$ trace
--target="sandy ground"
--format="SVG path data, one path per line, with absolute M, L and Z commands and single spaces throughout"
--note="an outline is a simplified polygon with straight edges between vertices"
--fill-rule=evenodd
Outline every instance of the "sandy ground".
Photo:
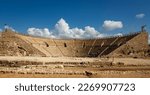
M 64 67 L 63 68 L 59 68 L 35 67 L 37 68 L 33 67 L 31 69 L 27 68 L 28 69 L 24 68 L 23 69 L 20 67 L 9 67 L 1 66 L 0 69 L 1 70 L 0 75 L 1 78 L 150 78 L 150 59 L 129 58 L 90 58 L 86 58 L 62 57 L 28 57 L 10 56 L 0 56 L 0 60 L 15 61 L 24 61 L 43 62 L 53 62 L 56 64 L 48 64 L 48 66 L 59 65 L 63 62 L 65 63 L 70 62 L 86 62 L 90 63 L 95 62 L 114 62 L 112 63 L 122 62 L 125 64 L 120 66 L 116 65 L 109 66 L 105 66 L 93 67 L 97 65 L 92 64 L 85 66 L 83 65 L 85 64 L 63 64 Z M 39 72 L 43 72 L 47 71 L 47 73 L 43 74 L 44 73 L 39 74 L 31 73 L 33 74 L 22 73 L 24 74 L 18 73 L 3 73 L 3 71 L 11 71 L 24 72 L 28 71 L 29 72 L 34 72 L 34 70 Z M 85 71 L 92 72 L 93 74 L 94 75 L 87 76 L 85 73 Z M 50 72 L 55 72 L 55 75 L 54 73 L 52 74 L 48 72 Z M 76 73 L 76 74 L 74 73 L 75 71 Z M 39 64 L 38 66 L 40 66 Z M 18 71 L 17 70 L 18 68 Z
M 108 58 L 110 59 L 104 58 L 85 58 L 79 57 L 81 58 L 69 57 L 27 57 L 11 56 L 0 56 L 0 60 L 4 60 L 15 61 L 27 61 L 42 62 L 99 62 L 104 61 L 102 62 L 106 61 L 106 62 L 108 61 L 116 63 L 117 62 L 122 62 L 126 65 L 150 65 L 150 59 L 141 59 L 135 58 L 137 59 L 133 58 Z
M 148 74 L 144 73 L 143 74 L 140 70 L 138 73 L 134 71 L 130 72 L 131 71 L 125 72 L 117 72 L 119 71 L 113 72 L 103 71 L 103 72 L 96 75 L 89 76 L 83 75 L 65 75 L 59 74 L 51 75 L 53 74 L 48 75 L 44 74 L 10 74 L 12 73 L 4 74 L 0 74 L 0 78 L 150 78 L 150 71 Z
M 31 56 L 26 57 L 14 56 L 0 56 L 0 60 L 4 60 L 15 61 L 28 61 L 43 62 L 82 62 L 80 61 L 87 62 L 91 62 L 97 59 L 98 60 L 100 59 L 94 58 L 80 58 L 66 57 L 29 57 Z
M 137 59 L 131 58 L 114 58 L 114 62 L 116 63 L 117 62 L 122 62 L 126 64 L 127 65 L 150 65 L 150 59 L 141 59 L 135 58 Z

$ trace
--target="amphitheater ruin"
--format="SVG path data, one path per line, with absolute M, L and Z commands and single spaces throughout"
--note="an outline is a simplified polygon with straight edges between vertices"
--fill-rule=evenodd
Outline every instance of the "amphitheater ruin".
M 36 37 L 25 35 L 20 34 L 9 29 L 6 29 L 2 32 L 0 32 L 0 77 L 150 77 L 150 64 L 149 55 L 150 55 L 149 51 L 150 51 L 148 43 L 148 33 L 144 29 L 139 32 L 133 33 L 127 35 L 119 36 L 108 37 L 95 39 L 52 39 L 48 38 Z

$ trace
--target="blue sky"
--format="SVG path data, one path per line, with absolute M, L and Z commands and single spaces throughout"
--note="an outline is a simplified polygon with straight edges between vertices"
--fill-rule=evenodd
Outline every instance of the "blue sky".
M 44 29 L 42 28 L 54 29 L 57 22 L 62 18 L 68 23 L 71 28 L 77 27 L 81 29 L 82 27 L 82 29 L 86 26 L 90 26 L 95 28 L 95 30 L 105 34 L 127 33 L 135 31 L 139 31 L 141 25 L 145 24 L 147 25 L 147 29 L 149 32 L 150 28 L 150 0 L 0 0 L 0 29 L 3 29 L 5 23 L 12 27 L 16 30 L 23 33 L 27 33 L 27 30 L 32 27 L 37 28 Z M 107 30 L 103 27 L 104 21 L 109 21 L 107 20 L 114 21 L 119 21 L 121 22 L 123 26 L 117 29 Z M 138 15 L 142 14 L 144 15 L 140 18 L 136 17 L 136 15 Z

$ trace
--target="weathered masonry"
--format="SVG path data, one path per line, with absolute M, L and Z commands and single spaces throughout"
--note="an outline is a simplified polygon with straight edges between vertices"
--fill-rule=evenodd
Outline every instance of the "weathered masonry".
M 56 39 L 44 38 L 29 36 L 16 33 L 8 29 L 6 29 L 6 30 L 0 33 L 0 56 L 42 56 L 61 57 L 63 56 L 68 57 L 93 57 L 112 56 L 128 56 L 138 54 L 142 55 L 143 52 L 148 49 L 148 33 L 145 31 L 135 33 L 122 36 L 111 37 L 95 39 L 81 39 L 83 40 L 77 39 L 66 39 L 68 40 L 62 39 Z

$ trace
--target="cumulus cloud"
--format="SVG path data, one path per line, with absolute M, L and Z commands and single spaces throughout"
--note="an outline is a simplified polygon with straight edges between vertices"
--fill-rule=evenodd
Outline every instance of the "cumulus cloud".
M 136 17 L 137 18 L 139 19 L 144 18 L 145 14 L 141 13 L 142 14 L 137 14 Z
M 52 31 L 51 33 L 48 28 L 41 29 L 35 28 L 29 28 L 27 31 L 29 35 L 36 36 L 47 37 L 54 38 L 56 37 L 52 35 Z
M 101 32 L 96 31 L 95 28 L 88 26 L 84 27 L 84 29 L 76 28 L 78 27 L 72 28 L 70 28 L 69 24 L 62 18 L 56 23 L 55 28 L 56 29 L 50 30 L 47 28 L 42 29 L 34 28 L 29 28 L 27 31 L 29 35 L 38 36 L 44 37 L 55 38 L 61 38 L 65 39 L 72 38 L 80 39 L 91 38 L 96 38 L 105 36 L 102 34 L 99 33 Z
M 109 31 L 117 29 L 123 28 L 123 23 L 120 21 L 106 20 L 105 20 L 103 24 L 103 28 Z
M 123 34 L 122 33 L 118 33 L 113 36 L 123 36 Z
M 55 31 L 58 32 L 58 38 L 93 38 L 101 36 L 100 35 L 100 33 L 99 32 L 95 30 L 95 28 L 88 26 L 87 25 L 84 29 L 76 28 L 78 27 L 74 28 L 70 28 L 69 24 L 63 19 L 61 18 L 57 23 L 55 26 Z
M 62 18 L 57 22 L 56 26 L 55 24 L 55 29 L 59 31 L 60 32 L 67 32 L 69 30 L 69 26 L 67 22 Z

